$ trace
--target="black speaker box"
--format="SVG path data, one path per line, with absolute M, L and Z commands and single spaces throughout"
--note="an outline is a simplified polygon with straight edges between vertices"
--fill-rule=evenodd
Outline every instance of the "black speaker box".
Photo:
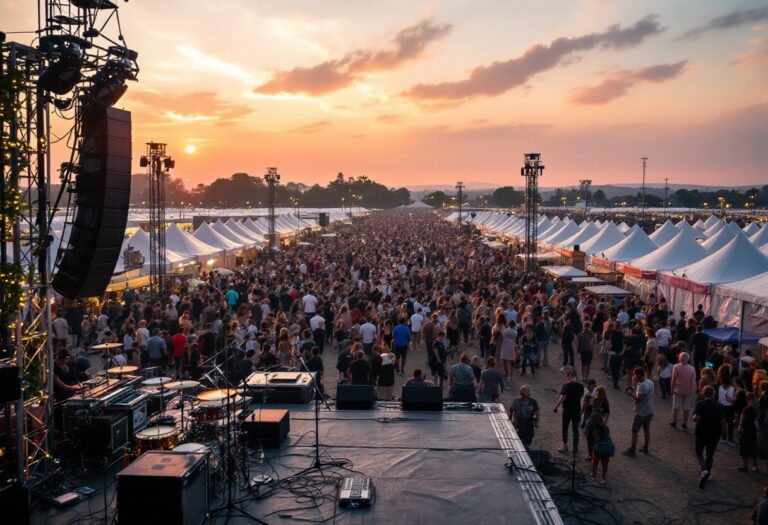
M 3 523 L 22 525 L 30 523 L 30 509 L 31 507 L 29 490 L 18 483 L 0 484 L 0 505 L 3 515 Z
M 403 386 L 402 391 L 402 409 L 408 411 L 442 411 L 443 407 L 443 392 L 441 387 L 425 387 Z
M 576 252 L 580 251 L 580 246 L 579 244 L 575 244 L 573 248 L 573 251 Z
M 20 394 L 20 380 L 18 376 L 19 372 L 19 368 L 16 366 L 2 366 L 0 369 L 0 403 L 6 403 L 18 401 Z
M 338 384 L 337 390 L 336 405 L 337 409 L 341 409 L 364 410 L 373 408 L 376 398 L 376 393 L 373 385 Z
M 52 286 L 66 297 L 72 299 L 102 295 L 110 281 L 120 253 L 127 221 L 131 182 L 131 116 L 129 112 L 113 108 L 94 107 L 88 106 L 83 110 L 82 137 L 80 148 L 80 172 L 75 179 L 76 204 L 67 247 L 60 259 Z
M 194 452 L 184 453 L 161 451 L 149 451 L 141 456 L 127 467 L 117 474 L 117 515 L 119 524 L 164 525 L 199 525 L 207 521 L 208 505 L 206 454 Z
M 121 414 L 92 417 L 73 417 L 70 423 L 76 439 L 85 456 L 94 459 L 107 458 L 112 456 L 129 442 L 129 424 L 126 416 Z
M 289 410 L 277 409 L 263 409 L 256 410 L 245 419 L 242 423 L 242 428 L 247 434 L 247 442 L 250 447 L 278 448 L 287 437 L 290 430 Z
M 327 227 L 329 224 L 329 216 L 327 212 L 320 212 L 318 218 L 319 226 L 322 227 Z

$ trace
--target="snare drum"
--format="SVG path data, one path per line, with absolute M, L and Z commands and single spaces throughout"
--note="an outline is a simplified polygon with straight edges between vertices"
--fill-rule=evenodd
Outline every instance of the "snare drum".
M 207 401 L 199 404 L 196 408 L 192 410 L 191 415 L 192 419 L 198 424 L 203 424 L 212 422 L 223 418 L 226 414 L 226 402 L 218 401 Z
M 139 456 L 150 450 L 173 450 L 179 442 L 180 434 L 176 427 L 170 426 L 156 426 L 143 429 L 135 435 L 136 445 L 136 455 Z

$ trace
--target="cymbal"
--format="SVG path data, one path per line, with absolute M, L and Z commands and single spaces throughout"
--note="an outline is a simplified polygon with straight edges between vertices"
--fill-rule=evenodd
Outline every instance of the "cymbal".
M 165 387 L 170 389 L 181 390 L 186 390 L 195 388 L 200 386 L 200 382 L 192 380 L 182 380 L 180 381 L 176 381 L 166 384 Z
M 203 401 L 217 401 L 221 400 L 237 395 L 238 391 L 234 389 L 220 389 L 218 390 L 213 390 L 200 393 L 197 397 L 198 400 Z
M 111 343 L 104 343 L 92 346 L 91 349 L 94 350 L 104 350 L 115 349 L 123 347 L 125 345 L 122 343 L 115 342 Z
M 107 374 L 116 374 L 118 375 L 123 374 L 127 374 L 138 371 L 138 366 L 120 366 L 118 367 L 114 367 L 107 370 Z
M 142 385 L 147 386 L 158 386 L 165 385 L 168 383 L 172 382 L 172 378 L 163 376 L 159 377 L 156 377 L 148 379 L 142 382 Z

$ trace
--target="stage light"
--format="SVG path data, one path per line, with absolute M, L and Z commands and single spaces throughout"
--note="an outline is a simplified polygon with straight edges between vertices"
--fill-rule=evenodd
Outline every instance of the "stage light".
M 60 95 L 64 95 L 73 89 L 82 78 L 81 68 L 82 64 L 82 51 L 79 45 L 74 44 L 70 44 L 60 50 L 59 57 L 51 63 L 49 67 L 41 74 L 39 81 L 40 86 L 47 91 Z
M 90 99 L 96 103 L 105 107 L 110 107 L 117 103 L 122 96 L 127 90 L 126 80 L 135 78 L 132 68 L 132 64 L 130 60 L 126 59 L 108 61 L 102 70 L 97 72 L 92 79 L 92 85 L 88 92 Z
M 146 156 L 141 156 L 140 161 L 140 167 L 145 168 L 149 166 L 149 158 Z
M 165 170 L 166 172 L 170 170 L 175 168 L 175 161 L 170 157 L 166 157 L 163 161 Z

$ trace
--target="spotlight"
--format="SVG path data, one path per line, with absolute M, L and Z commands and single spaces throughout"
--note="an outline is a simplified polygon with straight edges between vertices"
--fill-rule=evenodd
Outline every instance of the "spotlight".
M 118 101 L 127 90 L 126 80 L 135 78 L 131 68 L 131 60 L 124 59 L 120 60 L 109 60 L 102 69 L 96 73 L 92 79 L 92 85 L 88 91 L 89 98 L 99 105 L 106 107 L 110 107 L 117 103 Z
M 169 157 L 168 157 L 164 159 L 164 167 L 166 172 L 170 170 L 175 168 L 175 160 Z
M 82 78 L 82 74 L 80 70 L 82 65 L 82 51 L 79 45 L 73 44 L 69 44 L 58 50 L 59 57 L 41 74 L 39 81 L 40 85 L 47 91 L 60 95 L 64 95 L 73 89 Z
M 150 162 L 149 158 L 146 156 L 141 156 L 140 161 L 140 167 L 145 168 L 149 166 Z

